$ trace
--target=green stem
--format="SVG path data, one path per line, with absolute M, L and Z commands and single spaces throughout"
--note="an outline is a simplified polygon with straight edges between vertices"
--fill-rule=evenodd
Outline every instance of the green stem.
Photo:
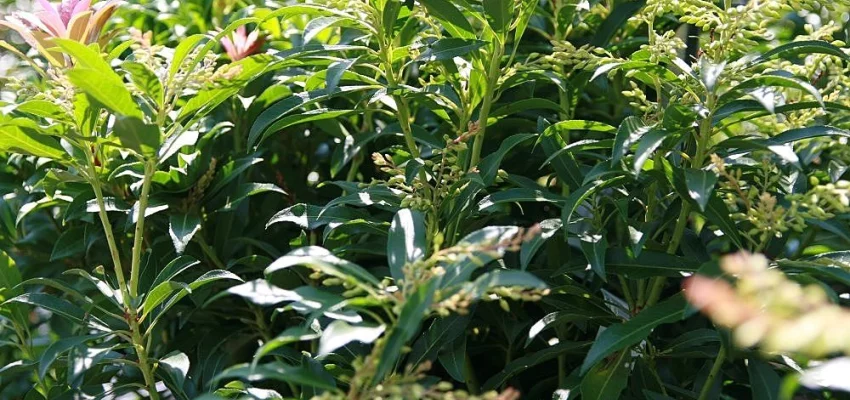
M 501 72 L 501 57 L 504 50 L 504 46 L 501 40 L 497 39 L 495 44 L 495 48 L 489 63 L 489 68 L 487 76 L 486 86 L 478 121 L 478 131 L 475 135 L 469 168 L 474 168 L 480 160 L 487 124 L 496 86 Z
M 711 93 L 707 94 L 706 106 L 709 112 L 705 119 L 700 124 L 700 130 L 699 135 L 696 139 L 696 153 L 691 164 L 691 168 L 702 168 L 705 161 L 706 155 L 712 134 L 712 129 L 715 101 L 715 96 Z M 685 228 L 692 208 L 691 203 L 682 199 L 683 204 L 672 236 L 668 245 L 666 253 L 670 254 L 675 254 L 683 237 Z M 645 306 L 650 306 L 656 304 L 660 297 L 666 281 L 666 277 L 656 277 L 653 282 L 651 291 Z
M 151 399 L 158 400 L 159 396 L 156 390 L 156 385 L 152 370 L 144 343 L 139 322 L 137 318 L 138 312 L 132 300 L 130 291 L 124 276 L 117 244 L 107 213 L 101 185 L 97 172 L 92 161 L 94 157 L 91 151 L 87 146 L 82 146 L 85 152 L 90 173 L 90 182 L 95 193 L 100 219 L 105 231 L 108 245 L 113 261 L 117 279 L 122 295 L 128 322 L 132 333 L 131 341 L 139 361 L 138 365 L 143 375 Z M 133 253 L 133 264 L 135 268 L 131 269 L 131 280 L 133 275 L 136 279 L 131 281 L 131 288 L 135 294 L 138 278 L 138 262 L 141 250 L 141 239 L 143 231 L 143 224 L 140 231 L 138 222 Z M 144 207 L 140 202 L 139 213 L 139 221 L 144 221 L 144 211 L 146 207 L 153 167 L 152 162 L 147 162 L 145 168 L 145 179 L 143 183 L 142 196 L 140 201 L 144 201 Z
M 144 234 L 144 229 L 145 215 L 148 204 L 150 189 L 153 175 L 155 171 L 155 161 L 149 160 L 145 162 L 145 169 L 139 201 L 137 220 L 134 235 L 134 244 L 132 250 L 131 275 L 129 287 L 130 294 L 134 300 L 138 294 L 138 288 L 140 269 L 140 265 Z
M 711 389 L 716 379 L 725 360 L 726 356 L 726 348 L 723 346 L 721 346 L 717 356 L 711 369 L 703 385 L 697 400 L 703 400 L 707 399 L 711 391 Z
M 132 343 L 138 357 L 139 361 L 138 365 L 143 375 L 148 392 L 151 399 L 155 400 L 159 400 L 159 395 L 156 389 L 156 383 L 153 370 L 148 358 L 147 349 L 144 344 L 144 340 L 141 334 L 141 328 L 139 323 L 135 317 L 131 315 L 130 324 L 132 332 Z
M 123 271 L 120 255 L 112 227 L 107 214 L 103 192 L 95 167 L 92 161 L 94 157 L 88 146 L 82 146 L 85 151 L 90 175 L 90 183 L 95 194 L 98 207 L 98 214 L 105 232 L 107 242 L 113 262 L 116 276 L 126 312 L 133 308 Z

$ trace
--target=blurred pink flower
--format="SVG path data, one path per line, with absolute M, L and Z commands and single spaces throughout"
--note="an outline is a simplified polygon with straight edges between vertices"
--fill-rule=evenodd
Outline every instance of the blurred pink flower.
M 56 53 L 52 54 L 47 49 L 54 47 L 50 40 L 54 38 L 61 38 L 73 40 L 87 45 L 98 41 L 102 30 L 107 21 L 112 15 L 120 3 L 120 0 L 110 0 L 91 6 L 91 0 L 64 0 L 60 3 L 55 5 L 45 0 L 38 0 L 41 10 L 32 13 L 28 12 L 17 12 L 7 16 L 0 22 L 0 26 L 6 26 L 18 32 L 28 44 L 36 48 L 45 56 L 62 64 L 62 57 L 56 57 Z
M 224 48 L 227 54 L 232 61 L 237 61 L 249 56 L 257 53 L 259 49 L 264 43 L 264 38 L 259 36 L 259 30 L 253 30 L 250 34 L 246 34 L 246 30 L 245 26 L 240 26 L 232 33 L 221 38 L 221 44 Z

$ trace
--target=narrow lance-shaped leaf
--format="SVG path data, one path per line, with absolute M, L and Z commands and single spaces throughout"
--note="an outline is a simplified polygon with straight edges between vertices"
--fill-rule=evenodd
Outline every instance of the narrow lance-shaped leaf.
M 653 329 L 661 324 L 673 322 L 681 320 L 684 316 L 688 305 L 682 293 L 660 303 L 645 309 L 626 322 L 610 326 L 601 333 L 589 351 L 581 367 L 582 375 L 588 371 L 600 361 L 617 351 L 625 349 L 647 338 Z
M 388 261 L 391 273 L 394 279 L 398 281 L 404 279 L 403 267 L 408 264 L 418 260 L 425 256 L 427 243 L 425 222 L 425 218 L 424 214 L 418 211 L 412 211 L 409 209 L 402 209 L 395 216 L 390 227 L 387 244 L 387 249 Z
M 712 195 L 717 179 L 717 175 L 713 172 L 704 170 L 692 169 L 689 168 L 684 170 L 684 174 L 689 196 L 699 205 L 700 209 L 704 211 L 706 206 Z
M 199 216 L 193 213 L 187 213 L 180 215 L 173 215 L 170 217 L 169 230 L 169 234 L 176 250 L 178 254 L 182 254 L 188 244 L 192 238 L 201 228 L 201 220 Z

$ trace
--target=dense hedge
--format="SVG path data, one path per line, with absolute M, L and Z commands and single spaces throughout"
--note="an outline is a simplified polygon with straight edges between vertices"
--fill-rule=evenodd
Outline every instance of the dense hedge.
M 850 299 L 850 146 L 849 5 L 846 0 L 676 0 L 416 0 L 282 1 L 236 0 L 15 2 L 3 1 L 0 23 L 0 193 L 0 399 L 154 398 L 481 399 L 712 399 L 841 398 L 850 348 L 850 312 L 841 306 Z

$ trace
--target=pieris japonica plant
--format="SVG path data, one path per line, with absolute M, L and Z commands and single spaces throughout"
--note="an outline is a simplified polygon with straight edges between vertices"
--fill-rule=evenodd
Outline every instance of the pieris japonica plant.
M 850 52 L 845 44 L 850 4 L 812 0 L 724 1 L 417 0 L 285 1 L 236 0 L 139 1 L 37 0 L 32 10 L 13 10 L 0 18 L 3 58 L 21 65 L 0 80 L 0 184 L 0 398 L 518 399 L 673 399 L 834 397 L 848 386 L 823 377 L 847 364 L 850 269 L 850 151 Z

